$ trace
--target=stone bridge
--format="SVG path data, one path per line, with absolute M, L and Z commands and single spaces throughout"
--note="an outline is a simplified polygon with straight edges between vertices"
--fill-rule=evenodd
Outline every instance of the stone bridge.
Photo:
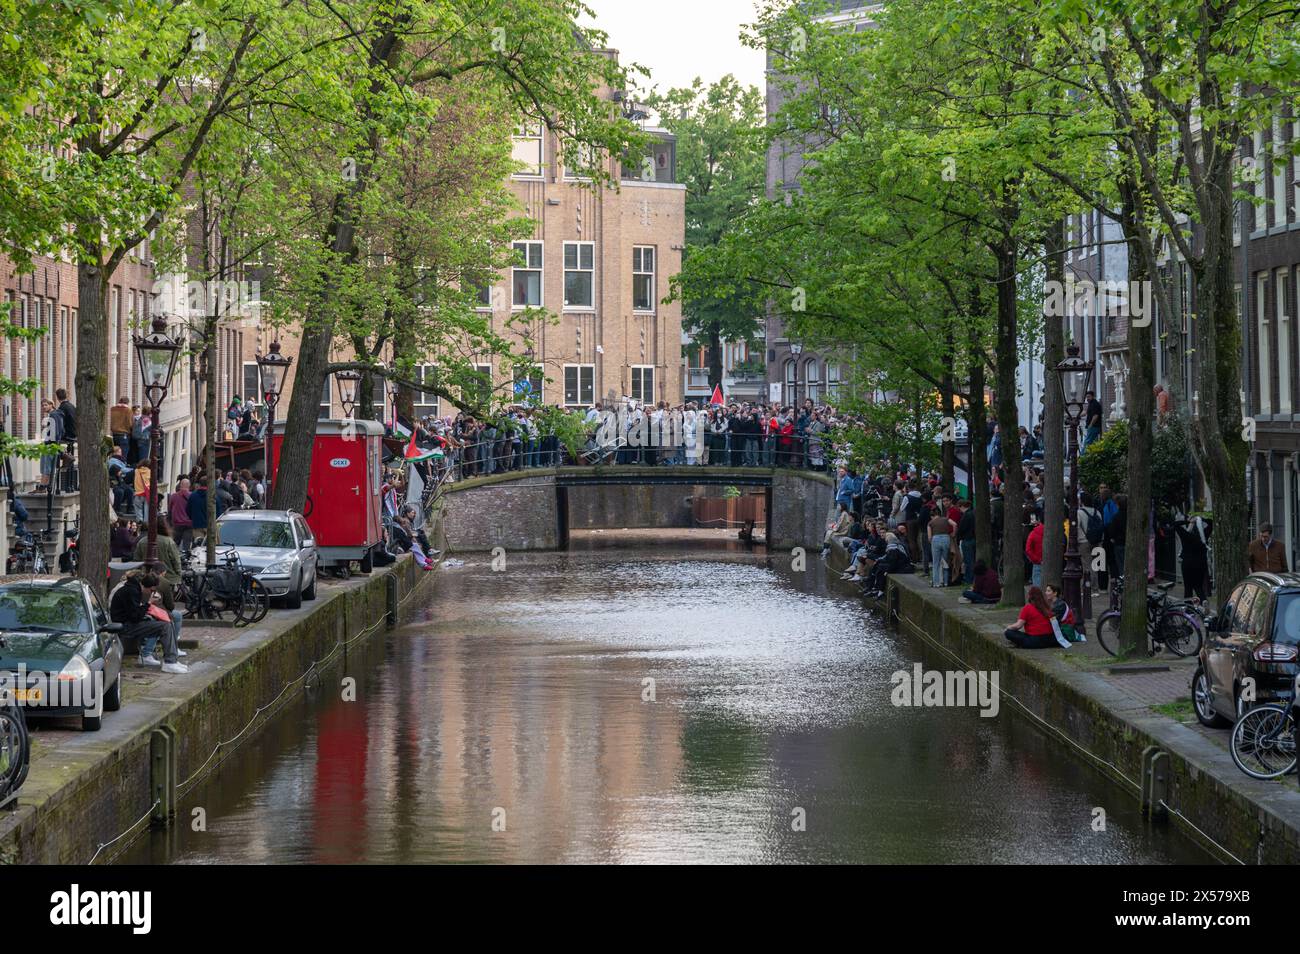
M 797 546 L 819 551 L 833 506 L 833 480 L 830 475 L 803 470 L 776 468 L 612 465 L 529 469 L 464 480 L 447 486 L 440 499 L 442 542 L 450 552 L 486 551 L 498 546 L 511 550 L 550 550 L 567 548 L 570 529 L 608 529 L 694 526 L 691 501 L 696 496 L 720 496 L 723 487 L 760 492 L 765 496 L 768 546 L 785 550 Z

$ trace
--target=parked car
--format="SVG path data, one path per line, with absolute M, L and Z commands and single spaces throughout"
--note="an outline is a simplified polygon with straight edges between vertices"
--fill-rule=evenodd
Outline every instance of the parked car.
M 315 539 L 304 518 L 294 511 L 249 509 L 228 511 L 217 521 L 218 546 L 236 549 L 241 562 L 269 592 L 273 598 L 283 598 L 289 608 L 300 608 L 303 599 L 311 600 L 316 598 L 319 555 Z
M 0 678 L 30 718 L 40 716 L 80 716 L 83 730 L 98 731 L 104 711 L 117 711 L 121 705 L 121 674 L 123 650 L 119 635 L 121 624 L 112 622 L 90 587 L 78 579 L 35 578 L 0 586 Z
M 1250 705 L 1287 698 L 1300 670 L 1300 573 L 1255 573 L 1234 589 L 1216 617 L 1211 618 L 1192 686 L 1193 703 L 1198 720 L 1207 727 L 1231 726 Z M 1253 699 L 1246 698 L 1242 688 L 1253 684 Z

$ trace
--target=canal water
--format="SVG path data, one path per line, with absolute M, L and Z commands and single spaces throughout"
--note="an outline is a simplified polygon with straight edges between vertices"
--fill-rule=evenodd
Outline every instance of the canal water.
M 895 671 L 944 666 L 920 642 L 890 630 L 846 588 L 830 583 L 814 554 L 805 572 L 792 571 L 789 554 L 770 557 L 717 536 L 626 539 L 600 532 L 577 535 L 567 553 L 508 554 L 502 572 L 492 572 L 486 559 L 439 571 L 438 586 L 408 626 L 375 638 L 236 753 L 207 782 L 187 795 L 174 830 L 137 839 L 121 859 L 132 863 L 573 862 L 1163 863 L 1213 860 L 1176 831 L 1144 824 L 1133 798 L 1072 757 L 1005 704 L 993 719 L 972 708 L 906 708 L 891 703 Z M 355 702 L 343 700 L 343 676 L 355 679 Z

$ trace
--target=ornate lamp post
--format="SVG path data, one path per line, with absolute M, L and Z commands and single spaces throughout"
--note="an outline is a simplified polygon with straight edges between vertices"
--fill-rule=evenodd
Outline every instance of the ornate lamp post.
M 269 501 L 273 484 L 273 476 L 270 464 L 271 460 L 270 450 L 275 420 L 275 411 L 292 359 L 280 353 L 280 344 L 278 340 L 272 342 L 266 355 L 258 353 L 255 360 L 258 366 L 263 399 L 267 408 L 267 419 L 264 432 L 264 469 L 267 485 L 267 497 Z
M 802 352 L 802 345 L 799 343 L 790 343 L 790 351 L 795 360 L 793 367 L 794 372 L 793 389 L 793 394 L 789 400 L 790 405 L 796 407 L 799 405 L 799 359 Z
M 1086 395 L 1090 388 L 1095 364 L 1080 357 L 1080 348 L 1073 343 L 1067 347 L 1067 357 L 1055 367 L 1061 389 L 1064 417 L 1069 427 L 1067 452 L 1070 464 L 1070 479 L 1069 538 L 1067 542 L 1063 580 L 1063 593 L 1066 603 L 1075 609 L 1081 625 L 1084 617 L 1081 582 L 1083 577 L 1079 548 L 1079 480 L 1078 467 L 1079 445 L 1079 427 L 1086 409 Z
M 169 389 L 182 346 L 180 340 L 171 338 L 167 333 L 167 321 L 161 315 L 153 317 L 151 334 L 133 336 L 145 394 L 150 406 L 150 446 L 149 451 L 150 485 L 148 505 L 148 532 L 145 565 L 152 571 L 158 569 L 157 538 L 158 516 L 158 460 L 160 448 L 160 409 Z
M 335 372 L 335 380 L 343 413 L 345 418 L 352 418 L 357 401 L 358 386 L 362 379 L 361 371 L 346 369 Z

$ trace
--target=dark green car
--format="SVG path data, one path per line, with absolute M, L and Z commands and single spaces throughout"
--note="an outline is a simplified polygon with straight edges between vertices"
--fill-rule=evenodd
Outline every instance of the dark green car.
M 81 579 L 34 579 L 0 585 L 0 696 L 14 699 L 29 717 L 80 717 L 83 730 L 99 730 L 103 712 L 120 709 L 123 650 L 118 634 L 122 625 L 111 622 L 93 591 Z

